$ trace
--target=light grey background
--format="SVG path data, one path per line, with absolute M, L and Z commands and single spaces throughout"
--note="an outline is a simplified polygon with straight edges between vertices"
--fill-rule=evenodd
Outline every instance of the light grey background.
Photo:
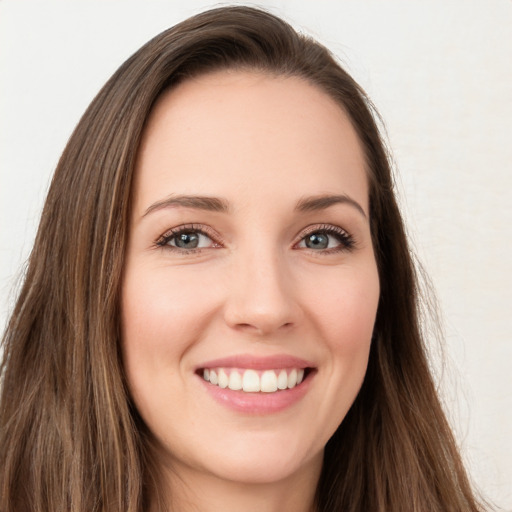
M 435 362 L 447 408 L 475 482 L 493 502 L 512 511 L 512 264 L 512 92 L 512 2 L 508 0 L 411 1 L 279 0 L 258 3 L 324 42 L 343 62 L 374 100 L 383 115 L 399 173 L 398 183 L 413 243 L 436 288 L 444 319 L 447 361 L 444 370 Z M 89 102 L 111 73 L 139 46 L 160 31 L 214 3 L 203 1 L 63 1 L 0 0 L 0 325 L 4 325 L 13 297 L 12 289 L 30 250 L 50 177 L 70 133 Z

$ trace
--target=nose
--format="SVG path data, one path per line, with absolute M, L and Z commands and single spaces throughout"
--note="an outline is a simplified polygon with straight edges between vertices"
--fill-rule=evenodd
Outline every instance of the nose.
M 260 251 L 248 257 L 240 257 L 231 274 L 229 283 L 227 283 L 228 295 L 225 305 L 224 312 L 225 321 L 231 328 L 260 336 L 265 336 L 293 328 L 300 321 L 301 311 L 295 289 L 295 284 L 285 259 L 269 251 L 264 254 Z

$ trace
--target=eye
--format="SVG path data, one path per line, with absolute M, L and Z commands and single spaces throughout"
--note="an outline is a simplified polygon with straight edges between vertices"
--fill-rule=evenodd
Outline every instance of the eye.
M 207 247 L 210 241 L 208 237 L 200 233 L 196 232 L 183 232 L 174 236 L 166 243 L 169 245 L 184 249 L 193 249 L 203 247 Z
M 335 252 L 352 249 L 355 243 L 353 237 L 344 230 L 336 226 L 324 226 L 320 227 L 315 227 L 311 229 L 304 235 L 296 246 L 298 248 L 303 248 L 319 252 Z
M 156 243 L 156 245 L 180 251 L 192 251 L 212 247 L 219 247 L 220 245 L 213 240 L 211 236 L 207 233 L 205 228 L 201 228 L 190 226 L 180 226 L 182 227 L 174 228 L 160 238 Z

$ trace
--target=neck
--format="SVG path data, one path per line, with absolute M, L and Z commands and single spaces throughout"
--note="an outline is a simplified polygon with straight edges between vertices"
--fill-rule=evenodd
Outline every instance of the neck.
M 204 473 L 198 472 L 190 468 L 180 468 L 178 473 L 175 469 L 166 469 L 164 477 L 166 488 L 169 489 L 167 501 L 169 506 L 168 512 L 174 511 L 187 512 L 238 512 L 242 510 L 246 512 L 281 512 L 285 510 L 292 510 L 296 512 L 315 512 L 315 493 L 321 471 L 322 459 L 321 455 L 297 472 L 278 481 L 254 483 L 232 481 L 223 479 Z M 158 508 L 152 507 L 150 512 L 157 512 Z

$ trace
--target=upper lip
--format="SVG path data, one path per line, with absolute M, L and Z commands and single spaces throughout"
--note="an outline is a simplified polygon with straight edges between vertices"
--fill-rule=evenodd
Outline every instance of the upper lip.
M 197 369 L 226 367 L 224 368 L 239 368 L 259 370 L 271 369 L 302 368 L 311 368 L 315 366 L 312 362 L 293 356 L 285 354 L 280 354 L 269 356 L 257 356 L 246 354 L 241 354 L 217 359 L 208 361 L 198 366 Z

